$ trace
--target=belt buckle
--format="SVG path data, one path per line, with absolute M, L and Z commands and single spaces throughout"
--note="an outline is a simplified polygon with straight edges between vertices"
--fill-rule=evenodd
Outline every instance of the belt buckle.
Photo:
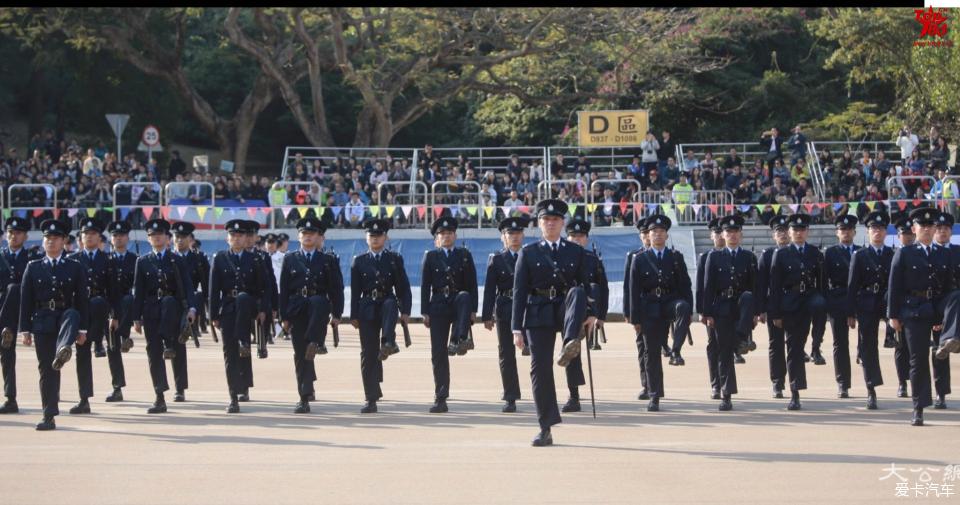
M 373 299 L 378 299 L 381 297 L 381 293 L 379 290 L 375 289 L 373 290 L 372 290 L 370 294 Z
M 552 298 L 556 298 L 557 294 L 557 292 L 555 286 L 551 286 L 549 289 L 549 297 Z
M 875 282 L 875 283 L 873 286 L 873 292 L 876 293 L 874 294 L 879 293 L 879 282 Z
M 800 292 L 801 294 L 805 293 L 806 289 L 806 286 L 805 281 L 801 281 L 800 286 Z
M 48 308 L 51 310 L 56 310 L 56 304 L 55 300 L 52 299 L 48 301 Z
M 449 296 L 451 291 L 449 286 L 444 286 L 442 292 L 445 296 Z
M 729 298 L 733 298 L 734 296 L 734 289 L 732 286 L 727 288 L 727 297 Z
M 933 288 L 928 288 L 926 292 L 926 296 L 928 300 L 932 300 L 934 297 L 934 292 Z
M 301 295 L 305 297 L 309 296 L 309 293 L 308 288 L 304 287 L 302 288 L 301 289 Z
M 662 296 L 662 289 L 659 285 L 655 290 L 655 294 L 658 298 Z
M 230 291 L 230 296 L 234 298 L 237 298 L 238 294 L 238 290 L 234 289 Z
M 162 289 L 158 289 L 156 294 L 158 300 L 163 298 L 164 294 L 164 292 Z

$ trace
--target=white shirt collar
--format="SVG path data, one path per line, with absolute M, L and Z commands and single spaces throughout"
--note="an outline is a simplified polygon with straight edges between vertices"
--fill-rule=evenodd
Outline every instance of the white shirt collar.
M 50 255 L 45 256 L 45 261 L 49 264 L 53 264 L 51 263 L 55 260 L 59 262 L 63 260 L 64 256 L 62 252 L 61 255 L 55 258 L 48 256 Z
M 654 252 L 656 254 L 661 254 L 665 252 L 666 251 L 666 247 L 665 247 L 662 249 L 658 249 L 654 246 L 652 246 L 648 249 Z

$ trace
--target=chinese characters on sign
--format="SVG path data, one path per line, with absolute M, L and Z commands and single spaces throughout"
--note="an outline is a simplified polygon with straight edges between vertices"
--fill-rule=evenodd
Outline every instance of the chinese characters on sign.
M 903 467 L 891 462 L 890 466 L 881 470 L 885 474 L 877 480 L 884 481 L 890 480 L 894 485 L 894 497 L 935 498 L 945 498 L 956 495 L 955 489 L 956 481 L 960 480 L 960 465 L 956 464 L 947 465 L 943 468 L 927 467 Z M 940 482 L 935 482 L 935 477 L 940 474 Z M 913 477 L 908 480 L 907 476 Z
M 947 10 L 942 8 L 935 10 L 932 6 L 925 9 L 915 9 L 915 17 L 917 22 L 921 24 L 921 31 L 914 43 L 914 47 L 952 47 L 954 42 L 946 37 L 949 29 L 948 24 Z

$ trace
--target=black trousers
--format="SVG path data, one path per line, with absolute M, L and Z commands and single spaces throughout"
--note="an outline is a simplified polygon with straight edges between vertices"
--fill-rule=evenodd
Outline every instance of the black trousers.
M 690 330 L 690 323 L 692 311 L 692 307 L 684 300 L 675 300 L 669 304 L 670 308 L 671 328 L 673 336 L 673 341 L 671 350 L 675 353 L 679 353 L 681 351 L 683 344 L 686 340 Z M 666 344 L 666 340 L 664 340 L 664 345 Z
M 960 339 L 960 289 L 956 289 L 947 295 L 942 303 L 942 311 L 944 314 L 943 327 L 938 344 L 941 344 L 948 339 Z
M 899 382 L 905 382 L 909 380 L 910 366 L 909 349 L 902 329 L 900 335 L 900 339 L 894 349 L 895 366 Z M 888 326 L 887 333 L 891 334 L 895 334 L 891 327 Z
M 857 323 L 861 364 L 863 372 L 865 383 L 868 388 L 873 388 L 883 384 L 882 376 L 879 358 L 879 334 L 880 314 L 872 314 L 864 313 L 857 316 Z
M 943 333 L 934 331 L 932 334 L 933 339 L 931 345 L 934 352 L 931 352 L 931 365 L 933 378 L 934 390 L 937 395 L 946 395 L 951 393 L 950 360 L 949 354 L 945 359 L 936 359 L 935 351 L 938 347 Z
M 52 365 L 58 349 L 73 345 L 79 331 L 79 312 L 74 309 L 68 309 L 59 314 L 59 333 L 55 335 L 43 333 L 33 335 L 35 349 L 38 360 L 39 383 L 43 413 L 44 418 L 59 415 L 59 400 L 61 371 L 52 369 Z
M 690 304 L 680 299 L 661 303 L 661 313 L 654 317 L 648 314 L 644 315 L 641 323 L 644 341 L 647 384 L 651 397 L 664 397 L 662 360 L 659 350 L 666 344 L 671 325 L 674 330 L 674 351 L 679 352 L 678 339 L 681 343 L 689 331 L 690 311 Z
M 80 399 L 85 400 L 93 396 L 92 347 L 96 341 L 102 344 L 103 336 L 108 327 L 108 319 L 111 308 L 108 301 L 101 295 L 90 298 L 88 307 L 89 317 L 86 342 L 82 345 L 76 345 L 76 369 Z
M 909 375 L 914 408 L 924 408 L 932 405 L 930 349 L 931 345 L 931 333 L 934 321 L 925 319 L 903 319 L 904 333 L 909 353 L 910 371 Z
M 783 328 L 779 328 L 774 325 L 772 320 L 768 318 L 766 323 L 769 337 L 769 342 L 768 357 L 771 383 L 778 389 L 781 390 L 785 389 L 786 373 L 787 375 L 786 354 L 785 333 Z
M 569 290 L 561 306 L 560 299 L 554 300 L 554 321 L 551 327 L 525 328 L 527 342 L 530 346 L 531 358 L 531 379 L 533 393 L 540 429 L 547 429 L 553 425 L 562 422 L 557 400 L 553 370 L 554 351 L 557 332 L 561 332 L 564 343 L 579 337 L 586 316 L 587 298 L 585 290 L 581 287 L 576 287 Z
M 459 292 L 453 299 L 453 310 L 448 312 L 442 312 L 430 315 L 431 358 L 435 387 L 435 399 L 444 400 L 449 397 L 450 375 L 448 354 L 447 349 L 450 342 L 458 342 L 467 336 L 470 323 L 470 295 L 466 292 Z
M 738 318 L 722 316 L 714 317 L 715 325 L 717 384 L 724 396 L 738 393 L 735 369 L 734 351 L 741 339 L 738 330 Z
M 636 345 L 638 353 L 638 362 L 639 366 L 641 383 L 642 389 L 646 390 L 648 386 L 647 382 L 646 367 L 646 346 L 643 335 L 643 331 L 636 333 Z
M 498 349 L 499 367 L 503 389 L 502 400 L 507 401 L 514 401 L 521 398 L 516 357 L 516 347 L 513 342 L 513 338 L 511 330 L 511 323 L 512 307 L 504 303 L 502 308 L 498 307 L 496 318 L 496 329 L 498 340 Z
M 383 396 L 380 384 L 383 382 L 383 363 L 379 358 L 379 350 L 381 345 L 389 342 L 396 344 L 396 327 L 399 317 L 399 311 L 396 297 L 392 295 L 383 299 L 382 303 L 375 306 L 372 319 L 360 319 L 359 323 L 361 350 L 361 357 L 360 366 L 365 398 L 368 401 L 377 401 Z
M 162 393 L 170 389 L 167 378 L 166 368 L 163 357 L 163 351 L 165 347 L 173 348 L 176 352 L 176 356 L 172 361 L 175 386 L 177 391 L 182 391 L 188 388 L 186 346 L 178 342 L 179 325 L 182 309 L 180 302 L 172 296 L 165 296 L 160 301 L 161 310 L 159 320 L 143 320 L 143 326 L 146 342 L 146 347 L 152 382 L 156 393 Z
M 719 390 L 720 388 L 718 368 L 719 360 L 716 328 L 706 327 L 707 337 L 706 353 L 708 362 L 708 369 L 710 384 L 712 390 Z
M 851 388 L 851 363 L 849 345 L 849 327 L 847 323 L 847 314 L 841 311 L 833 311 L 829 313 L 829 319 L 833 336 L 833 361 L 835 372 L 836 383 L 847 389 Z
M 291 339 L 294 355 L 295 376 L 297 383 L 298 394 L 302 397 L 309 396 L 315 392 L 314 384 L 317 379 L 314 361 L 303 359 L 307 346 L 311 343 L 319 344 L 323 342 L 330 317 L 330 304 L 328 298 L 323 295 L 313 295 L 308 298 L 306 305 L 295 318 L 291 319 Z
M 825 333 L 828 316 L 827 312 L 825 311 L 826 305 L 825 298 L 824 301 L 824 309 L 819 310 L 811 314 L 811 318 L 812 348 L 813 351 L 819 351 L 823 342 Z M 822 297 L 822 295 L 815 295 Z
M 123 341 L 130 337 L 131 328 L 133 323 L 132 318 L 132 307 L 134 300 L 133 294 L 127 294 L 121 298 L 119 309 L 119 313 L 115 314 L 118 321 L 118 325 L 117 329 L 113 331 L 111 337 L 108 330 L 108 339 L 107 353 L 108 363 L 111 374 L 112 387 L 116 388 L 121 388 L 126 386 L 125 375 L 125 369 L 123 364 L 121 346 Z
M 804 355 L 804 349 L 807 338 L 810 332 L 813 319 L 821 314 L 825 321 L 825 299 L 818 293 L 814 292 L 805 298 L 798 310 L 788 312 L 783 315 L 783 326 L 787 350 L 787 366 L 791 391 L 797 391 L 806 389 L 807 385 Z
M 3 303 L 0 307 L 0 329 L 9 328 L 17 335 L 19 331 L 20 284 L 7 284 Z M 16 380 L 16 337 L 8 349 L 0 348 L 0 369 L 2 369 L 4 388 L 4 395 L 11 400 L 15 400 L 17 395 Z
M 245 293 L 239 293 L 234 303 L 234 311 L 222 315 L 220 320 L 221 330 L 221 340 L 228 390 L 230 395 L 239 394 L 244 389 L 245 384 L 241 382 L 241 368 L 239 352 L 240 341 L 250 346 L 250 335 L 254 319 L 257 313 L 256 299 Z

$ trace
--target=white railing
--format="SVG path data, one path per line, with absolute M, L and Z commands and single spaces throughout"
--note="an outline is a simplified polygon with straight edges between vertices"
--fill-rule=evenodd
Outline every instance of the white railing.
M 431 203 L 427 216 L 426 223 L 432 223 L 438 216 L 431 215 L 436 213 L 438 193 L 437 187 L 462 186 L 476 187 L 476 193 L 470 193 L 466 192 L 450 194 L 448 193 L 440 193 L 441 197 L 476 195 L 477 221 L 477 229 L 482 228 L 483 203 L 480 184 L 475 181 L 437 181 L 431 185 Z M 439 205 L 447 209 L 453 207 L 457 208 L 457 215 L 451 216 L 459 220 L 459 212 L 465 207 L 471 206 L 469 202 L 464 202 L 461 200 L 456 204 L 452 204 L 445 202 Z M 450 215 L 454 214 L 452 209 Z

